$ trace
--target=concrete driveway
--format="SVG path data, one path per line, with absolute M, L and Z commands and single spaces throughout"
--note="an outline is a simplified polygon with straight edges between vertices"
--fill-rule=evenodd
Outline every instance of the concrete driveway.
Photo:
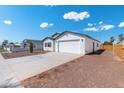
M 11 79 L 7 77 L 13 77 L 15 82 L 23 80 L 30 77 L 38 74 L 48 70 L 52 68 L 65 63 L 75 59 L 81 56 L 81 55 L 76 54 L 62 53 L 49 52 L 49 53 L 37 55 L 30 56 L 17 58 L 9 59 L 5 60 L 1 60 L 0 65 L 0 73 L 5 73 L 4 74 L 6 73 L 6 75 L 3 75 L 1 74 L 0 77 L 1 82 L 9 79 Z
M 8 88 L 19 87 L 23 87 L 20 83 L 18 79 L 16 77 L 11 68 L 10 66 L 9 68 L 9 64 L 8 66 L 5 61 L 6 61 L 2 56 L 0 53 L 0 88 L 6 88 L 10 87 Z
M 114 88 L 123 87 L 124 89 L 124 60 L 121 59 L 112 53 L 108 51 L 99 51 L 99 52 L 92 54 L 86 55 L 77 59 L 60 66 L 48 71 L 44 72 L 44 73 L 31 78 L 24 81 L 23 82 L 22 84 L 26 87 L 31 88 L 44 88 L 42 87 L 49 88 L 85 88 L 83 87 L 90 88 Z

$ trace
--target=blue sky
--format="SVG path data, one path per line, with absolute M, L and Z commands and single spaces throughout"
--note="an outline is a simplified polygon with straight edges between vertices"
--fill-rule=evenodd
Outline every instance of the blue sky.
M 71 6 L 0 6 L 0 42 L 1 42 L 6 39 L 7 39 L 11 42 L 20 42 L 24 39 L 38 39 L 38 40 L 50 35 L 56 32 L 62 32 L 66 30 L 78 32 L 80 33 L 89 35 L 101 41 L 103 41 L 107 40 L 112 36 L 114 36 L 117 42 L 117 40 L 119 34 L 124 34 L 124 6 L 85 6 L 87 5 L 83 6 L 75 5 L 76 6 L 69 5 Z

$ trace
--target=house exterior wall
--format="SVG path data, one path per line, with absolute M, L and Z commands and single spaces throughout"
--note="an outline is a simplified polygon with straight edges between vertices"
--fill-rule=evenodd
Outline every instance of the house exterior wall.
M 97 41 L 86 37 L 85 40 L 85 52 L 86 54 L 89 53 L 93 52 L 93 41 L 94 43 L 94 51 L 98 50 L 99 48 L 100 50 L 100 42 Z M 98 43 L 98 47 L 97 45 Z
M 1 48 L 3 48 L 1 44 L 0 47 Z
M 54 51 L 54 41 L 50 39 L 45 39 L 47 40 L 43 41 L 43 50 L 46 51 Z M 45 47 L 45 43 L 47 43 L 50 42 L 51 43 L 51 47 Z
M 34 48 L 35 49 L 42 49 L 42 41 L 41 43 L 37 43 L 33 42 Z
M 62 52 L 69 53 L 73 53 L 85 55 L 85 54 L 93 52 L 93 41 L 94 43 L 94 51 L 98 50 L 99 48 L 100 50 L 100 42 L 97 41 L 85 36 L 76 35 L 71 33 L 68 33 L 64 34 L 56 39 L 57 40 L 48 39 L 44 40 L 43 43 L 43 50 L 47 51 Z M 51 42 L 51 47 L 45 47 L 45 43 L 49 43 L 47 42 Z
M 32 42 L 34 47 L 34 49 L 42 49 L 43 45 L 42 47 L 42 42 L 38 43 Z M 26 46 L 24 47 L 24 45 L 22 45 L 24 49 L 25 48 L 30 48 L 29 47 L 29 43 L 26 43 Z
M 73 34 L 68 33 L 64 35 L 57 39 L 56 41 L 69 40 L 77 39 L 81 39 L 81 37 Z
M 32 42 L 34 47 L 34 49 L 38 50 L 36 49 L 42 49 L 43 48 L 42 43 L 42 41 L 38 40 L 29 40 L 25 39 L 25 41 L 24 39 L 22 43 L 21 46 L 22 44 L 21 48 L 29 48 L 30 42 Z

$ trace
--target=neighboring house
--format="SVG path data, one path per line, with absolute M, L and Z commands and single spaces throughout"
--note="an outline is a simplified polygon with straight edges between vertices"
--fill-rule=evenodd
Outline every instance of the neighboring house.
M 34 40 L 28 39 L 24 39 L 22 43 L 23 48 L 29 48 L 30 43 L 34 43 L 33 44 L 34 49 L 42 49 L 42 41 L 40 40 Z
M 40 50 L 38 49 L 42 50 L 42 41 L 41 40 L 37 40 L 25 39 L 25 41 L 24 39 L 22 43 L 10 43 L 6 44 L 6 47 L 5 45 L 4 50 L 7 50 L 9 52 L 15 52 L 28 51 L 29 49 L 29 45 L 32 41 L 34 49 L 35 50 Z
M 1 48 L 3 48 L 1 44 L 0 47 Z
M 43 50 L 48 51 L 61 52 L 65 53 L 69 53 L 84 54 L 82 55 L 93 52 L 99 49 L 100 49 L 100 43 L 101 45 L 100 41 L 97 40 L 87 35 L 82 34 L 74 32 L 67 31 L 60 33 L 56 33 L 50 37 L 47 37 L 42 40 L 43 44 Z
M 19 51 L 17 50 L 21 48 L 21 44 L 19 43 L 9 43 L 9 45 L 8 43 L 6 47 L 4 47 L 4 50 L 7 50 L 9 52 Z

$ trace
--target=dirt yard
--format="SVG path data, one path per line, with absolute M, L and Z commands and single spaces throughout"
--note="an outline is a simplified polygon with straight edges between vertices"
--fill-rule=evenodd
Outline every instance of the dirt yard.
M 28 51 L 17 52 L 11 53 L 2 53 L 2 56 L 6 59 L 14 58 L 26 56 L 34 55 L 47 53 L 47 51 L 36 50 L 32 53 L 31 53 Z
M 57 67 L 45 72 L 30 78 L 23 81 L 22 80 L 22 84 L 26 87 L 38 88 L 42 87 L 51 88 L 88 88 L 97 88 L 95 87 L 101 88 L 105 88 L 103 87 L 109 88 L 114 87 L 112 88 L 119 87 L 124 87 L 124 61 L 122 60 L 118 57 L 114 55 L 110 52 L 106 51 L 98 51 L 97 53 L 84 56 L 72 61 L 58 67 Z

